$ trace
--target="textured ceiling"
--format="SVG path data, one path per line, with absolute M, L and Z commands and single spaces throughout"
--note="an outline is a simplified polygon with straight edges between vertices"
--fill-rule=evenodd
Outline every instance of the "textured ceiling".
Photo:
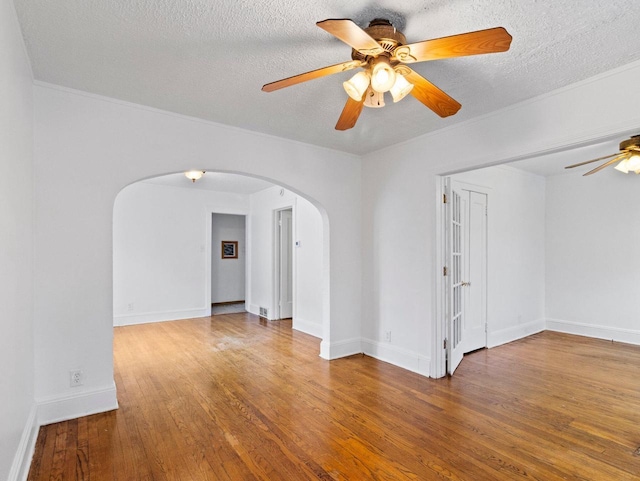
M 636 34 L 640 8 L 639 0 L 440 0 L 316 1 L 266 0 L 257 2 L 244 0 L 15 0 L 34 74 L 38 80 L 265 133 L 355 153 L 365 153 L 510 105 L 630 62 L 640 59 L 640 35 Z M 514 36 L 510 52 L 413 64 L 416 70 L 463 104 L 459 114 L 442 120 L 411 96 L 394 105 L 389 98 L 384 109 L 365 109 L 354 129 L 344 132 L 333 130 L 347 97 L 340 84 L 354 73 L 345 72 L 270 93 L 260 91 L 265 83 L 350 59 L 350 48 L 316 26 L 315 22 L 329 18 L 350 18 L 363 27 L 374 17 L 387 17 L 413 42 L 503 25 Z

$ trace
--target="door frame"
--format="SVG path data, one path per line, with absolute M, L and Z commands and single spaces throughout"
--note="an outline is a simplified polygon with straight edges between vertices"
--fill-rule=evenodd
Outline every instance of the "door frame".
M 212 232 L 213 214 L 236 215 L 245 217 L 245 237 L 243 240 L 245 248 L 245 297 L 248 301 L 250 297 L 250 253 L 248 247 L 248 243 L 250 236 L 249 211 L 239 208 L 231 208 L 229 209 L 218 209 L 214 210 L 206 209 L 204 223 L 206 229 L 204 243 L 200 248 L 204 251 L 205 273 L 204 287 L 205 309 L 209 309 L 209 316 L 211 316 L 212 300 L 211 292 L 212 286 L 212 258 L 214 246 L 212 244 Z
M 273 210 L 273 241 L 272 245 L 273 249 L 273 299 L 272 303 L 273 309 L 273 315 L 269 317 L 272 320 L 281 320 L 280 299 L 280 244 L 279 217 L 281 211 L 291 210 L 292 224 L 291 254 L 291 272 L 292 294 L 292 321 L 296 316 L 296 291 L 297 281 L 296 277 L 297 265 L 295 244 L 296 230 L 296 215 L 295 204 L 283 206 Z
M 444 175 L 436 175 L 435 179 L 436 185 L 435 191 L 436 197 L 436 223 L 435 254 L 436 264 L 434 271 L 435 278 L 434 282 L 435 314 L 432 330 L 433 335 L 431 371 L 430 376 L 434 378 L 440 378 L 447 375 L 447 349 L 444 344 L 448 334 L 449 323 L 448 316 L 449 304 L 448 289 L 448 279 L 444 274 L 444 268 L 448 266 L 447 223 L 447 207 L 444 201 L 444 196 L 447 191 L 447 181 L 456 174 L 446 174 Z M 487 209 L 489 211 L 491 187 L 460 181 L 456 181 L 465 186 L 465 190 L 472 190 L 487 195 Z M 488 212 L 487 215 L 487 278 L 490 259 L 488 249 L 489 241 Z M 487 307 L 488 305 L 489 291 L 487 287 Z M 487 326 L 489 320 L 487 315 Z M 486 282 L 488 288 L 488 278 Z

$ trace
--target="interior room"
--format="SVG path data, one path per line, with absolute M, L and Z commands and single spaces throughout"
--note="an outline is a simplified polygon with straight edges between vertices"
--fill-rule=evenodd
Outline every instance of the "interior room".
M 640 263 L 633 248 L 640 240 L 640 164 L 640 36 L 635 33 L 640 4 L 632 0 L 578 4 L 570 2 L 459 1 L 256 3 L 221 1 L 68 2 L 0 0 L 0 320 L 0 479 L 314 479 L 514 479 L 635 479 L 640 468 L 637 376 L 640 345 Z M 147 406 L 167 406 L 166 418 L 135 417 L 145 394 L 157 391 L 158 399 Z M 290 222 L 291 275 L 278 274 L 289 258 L 276 249 L 282 222 Z M 234 264 L 239 290 L 222 293 L 214 273 Z M 244 300 L 244 312 L 222 317 L 211 316 L 211 303 Z M 173 466 L 145 462 L 170 456 L 173 441 L 190 454 Z M 218 236 L 216 215 L 237 218 L 231 239 Z M 73 445 L 65 459 L 60 453 L 84 432 L 104 444 Z M 100 470 L 96 454 L 122 468 Z M 194 415 L 190 425 L 177 419 L 181 408 Z M 135 457 L 123 465 L 119 460 L 128 445 Z M 236 242 L 225 261 L 223 240 Z M 170 425 L 180 440 L 160 436 Z M 185 171 L 204 174 L 194 182 Z

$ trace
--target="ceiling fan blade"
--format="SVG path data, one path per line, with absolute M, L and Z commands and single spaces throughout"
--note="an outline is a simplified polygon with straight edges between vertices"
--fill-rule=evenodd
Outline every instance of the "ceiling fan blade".
M 316 23 L 316 25 L 339 39 L 364 55 L 377 56 L 385 51 L 378 42 L 351 20 L 347 19 L 327 19 Z
M 307 72 L 280 80 L 266 84 L 262 87 L 262 91 L 269 92 L 294 85 L 300 83 L 310 80 L 316 79 L 321 77 L 338 73 L 360 67 L 363 63 L 360 61 L 355 61 L 351 61 L 345 62 Z
M 409 72 L 405 76 L 406 80 L 415 86 L 410 93 L 412 95 L 442 118 L 456 114 L 461 107 L 461 104 L 423 77 L 408 68 Z
M 595 173 L 601 170 L 610 165 L 622 160 L 628 156 L 628 152 L 625 152 L 610 160 L 590 171 L 584 174 L 583 175 L 583 176 L 587 176 Z
M 616 152 L 616 153 L 601 157 L 595 159 L 582 162 L 570 165 L 565 167 L 565 169 L 569 169 L 577 167 L 599 161 L 607 159 L 614 156 L 618 156 L 621 155 L 621 152 Z
M 354 100 L 349 96 L 339 119 L 335 127 L 336 130 L 340 130 L 344 131 L 354 127 L 358 119 L 363 108 L 365 99 L 364 95 L 361 101 Z
M 502 52 L 509 50 L 512 38 L 510 34 L 502 27 L 488 29 L 440 38 L 399 46 L 394 50 L 394 57 L 404 63 L 418 62 L 456 57 Z

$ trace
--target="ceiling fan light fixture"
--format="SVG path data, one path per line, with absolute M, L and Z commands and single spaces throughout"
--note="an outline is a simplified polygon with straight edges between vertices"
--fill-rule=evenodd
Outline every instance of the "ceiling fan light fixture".
M 408 82 L 403 75 L 396 73 L 396 79 L 394 84 L 390 90 L 394 103 L 401 100 L 410 93 L 414 86 L 414 85 Z
M 370 86 L 366 92 L 365 97 L 364 106 L 372 108 L 379 108 L 384 107 L 385 103 L 384 102 L 384 93 L 376 91 Z
M 346 92 L 353 100 L 357 101 L 361 101 L 364 94 L 369 86 L 370 82 L 370 76 L 368 72 L 364 71 L 360 71 L 351 78 L 350 80 L 343 82 L 343 86 Z
M 396 81 L 396 74 L 393 68 L 392 68 L 388 57 L 384 55 L 380 55 L 372 61 L 371 76 L 371 86 L 376 92 L 383 93 L 389 91 L 394 85 Z
M 627 160 L 627 164 L 628 168 L 630 171 L 634 171 L 636 174 L 640 174 L 640 151 L 636 151 L 631 153 L 629 158 Z
M 625 158 L 617 164 L 614 168 L 614 169 L 626 174 L 630 171 L 629 170 L 627 166 L 627 159 Z
M 614 168 L 619 171 L 624 173 L 635 172 L 636 174 L 640 174 L 640 152 L 632 152 L 634 153 L 629 153 L 629 155 L 617 164 Z
M 195 181 L 200 179 L 204 175 L 205 171 L 193 170 L 192 171 L 188 171 L 184 173 L 185 176 L 193 182 L 195 183 Z

